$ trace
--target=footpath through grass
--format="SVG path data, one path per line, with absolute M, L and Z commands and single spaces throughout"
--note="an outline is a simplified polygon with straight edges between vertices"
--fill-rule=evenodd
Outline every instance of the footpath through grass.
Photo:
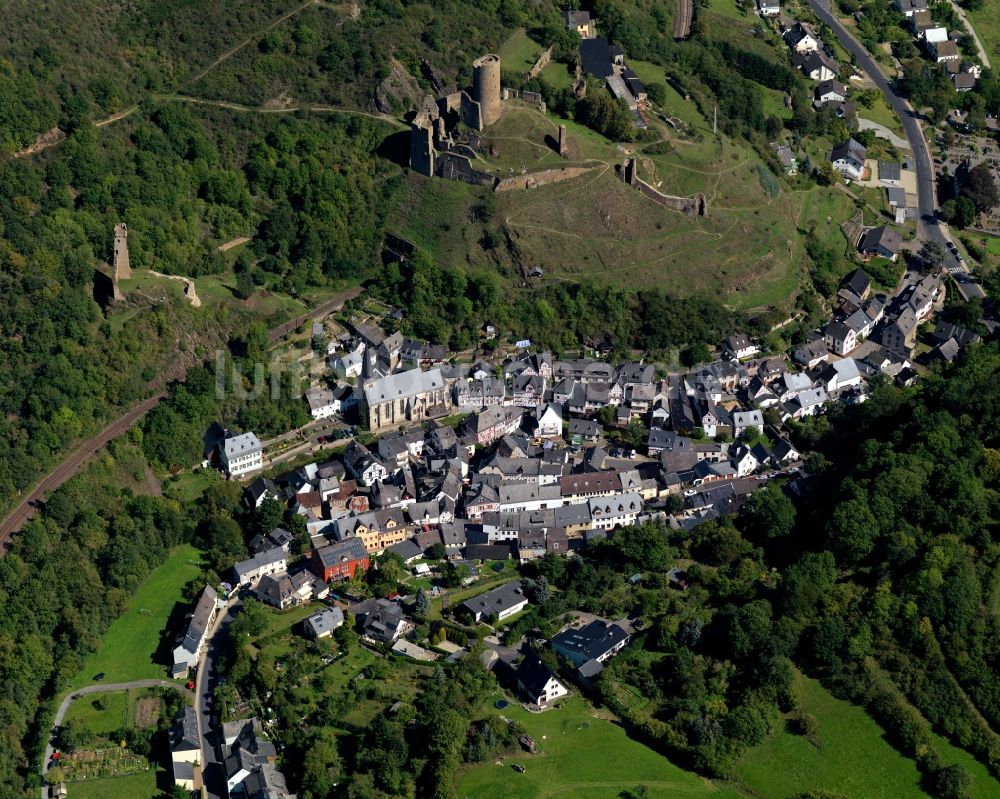
M 796 682 L 801 709 L 817 718 L 818 726 L 815 745 L 805 738 L 783 730 L 772 735 L 759 747 L 748 752 L 737 765 L 737 773 L 755 796 L 782 798 L 810 790 L 822 789 L 854 799 L 926 799 L 927 795 L 920 787 L 920 774 L 914 762 L 901 754 L 889 744 L 882 729 L 862 708 L 834 697 L 818 681 L 799 675 Z
M 171 614 L 177 604 L 182 602 L 182 592 L 185 585 L 201 573 L 200 552 L 192 546 L 184 545 L 172 550 L 166 561 L 149 576 L 134 595 L 125 613 L 111 624 L 96 651 L 87 658 L 82 669 L 72 680 L 69 687 L 76 688 L 93 683 L 95 674 L 104 673 L 103 681 L 109 684 L 142 679 L 167 679 L 167 663 L 158 663 L 154 661 L 164 630 L 170 636 L 177 631 L 167 629 Z
M 744 794 L 681 769 L 645 745 L 630 739 L 623 728 L 602 717 L 580 697 L 571 697 L 559 708 L 535 715 L 513 705 L 499 712 L 507 718 L 521 722 L 537 744 L 539 752 L 533 755 L 522 752 L 501 760 L 499 765 L 492 761 L 464 770 L 459 780 L 458 795 L 472 799 L 544 799 L 557 796 L 576 799 L 609 799 L 641 785 L 646 786 L 649 799 L 670 799 L 711 797 L 715 799 L 744 799 Z M 525 766 L 524 774 L 516 773 L 511 766 L 516 763 Z

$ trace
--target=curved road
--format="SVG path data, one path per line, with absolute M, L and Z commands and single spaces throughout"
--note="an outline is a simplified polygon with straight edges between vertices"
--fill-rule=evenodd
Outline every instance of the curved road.
M 6 554 L 13 534 L 19 530 L 33 516 L 35 508 L 44 501 L 45 495 L 58 488 L 79 472 L 93 456 L 112 440 L 122 435 L 166 396 L 166 392 L 162 391 L 134 406 L 96 435 L 84 442 L 49 474 L 42 478 L 0 524 L 0 557 Z M 348 290 L 325 302 L 310 311 L 269 330 L 268 338 L 272 343 L 297 328 L 308 320 L 325 316 L 342 306 L 344 302 L 360 295 L 364 289 L 359 286 Z
M 950 272 L 956 269 L 967 271 L 949 251 L 947 246 L 951 239 L 946 226 L 938 222 L 935 175 L 928 145 L 915 113 L 909 103 L 897 94 L 875 60 L 831 12 L 829 0 L 808 0 L 809 5 L 818 18 L 833 30 L 844 49 L 856 58 L 857 62 L 868 75 L 899 117 L 912 152 L 917 181 L 918 205 L 918 239 L 923 240 L 935 240 L 945 248 L 946 255 L 944 265 Z M 955 279 L 960 292 L 966 299 L 985 296 L 980 287 L 965 276 L 956 275 Z
M 196 699 L 195 694 L 177 683 L 158 679 L 146 679 L 128 682 L 107 684 L 97 683 L 73 691 L 63 698 L 56 712 L 46 749 L 42 767 L 42 779 L 54 753 L 53 741 L 71 703 L 78 699 L 90 694 L 128 690 L 135 688 L 165 687 L 178 691 L 194 704 Z M 47 799 L 47 787 L 41 787 L 41 799 Z

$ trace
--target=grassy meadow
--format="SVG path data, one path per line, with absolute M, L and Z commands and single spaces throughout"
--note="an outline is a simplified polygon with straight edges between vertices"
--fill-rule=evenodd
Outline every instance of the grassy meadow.
M 68 799 L 153 799 L 164 795 L 157 785 L 157 770 L 150 769 L 149 771 L 131 775 L 105 778 L 73 783 L 68 786 Z
M 108 684 L 142 679 L 167 677 L 167 664 L 154 661 L 163 634 L 172 635 L 177 631 L 167 629 L 170 616 L 176 604 L 183 602 L 182 592 L 185 585 L 201 573 L 200 554 L 193 546 L 184 545 L 174 549 L 166 561 L 147 578 L 132 598 L 125 613 L 112 623 L 97 650 L 88 657 L 82 668 L 69 684 L 72 689 L 93 683 L 94 674 L 105 673 L 104 681 Z
M 459 779 L 458 794 L 469 799 L 545 799 L 558 796 L 585 799 L 610 799 L 641 785 L 646 787 L 648 799 L 743 799 L 743 793 L 681 769 L 648 747 L 629 738 L 624 729 L 601 714 L 578 696 L 562 702 L 562 707 L 535 714 L 513 705 L 501 711 L 504 717 L 521 722 L 540 750 L 534 755 L 521 752 L 496 762 L 492 761 L 464 769 Z M 526 767 L 522 775 L 511 768 L 516 763 Z
M 736 774 L 754 796 L 780 799 L 810 790 L 822 789 L 854 799 L 926 799 L 927 795 L 920 787 L 920 774 L 914 761 L 905 757 L 890 745 L 883 730 L 862 708 L 834 697 L 815 680 L 799 675 L 796 686 L 802 710 L 816 717 L 818 724 L 815 744 L 805 738 L 783 730 L 774 733 L 759 747 L 747 753 L 738 764 Z

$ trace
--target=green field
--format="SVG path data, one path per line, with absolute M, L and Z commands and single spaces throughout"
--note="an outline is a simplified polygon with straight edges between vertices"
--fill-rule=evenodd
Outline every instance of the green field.
M 879 94 L 877 99 L 870 109 L 859 105 L 858 116 L 883 125 L 887 127 L 896 134 L 902 137 L 904 136 L 904 131 L 897 115 L 887 104 L 883 96 Z
M 927 795 L 920 789 L 920 775 L 914 762 L 902 755 L 887 742 L 883 730 L 862 708 L 834 697 L 815 680 L 798 675 L 796 683 L 800 707 L 818 720 L 817 747 L 805 738 L 783 730 L 772 735 L 759 747 L 747 753 L 737 765 L 737 774 L 755 796 L 780 799 L 813 789 L 823 789 L 855 799 L 925 799 Z
M 460 776 L 457 794 L 470 799 L 541 799 L 558 796 L 585 799 L 613 799 L 623 791 L 647 786 L 649 799 L 668 799 L 694 797 L 712 797 L 716 799 L 743 799 L 742 793 L 683 770 L 644 745 L 630 739 L 623 729 L 600 715 L 581 698 L 573 697 L 564 702 L 562 707 L 539 714 L 530 713 L 515 705 L 502 711 L 504 717 L 521 722 L 538 745 L 539 753 L 532 755 L 520 752 L 504 759 L 497 765 L 492 761 L 466 769 Z M 525 765 L 525 773 L 519 774 L 511 770 L 513 762 Z
M 65 722 L 78 721 L 83 728 L 96 735 L 106 735 L 129 724 L 130 697 L 128 690 L 95 694 L 89 694 L 71 703 L 65 715 Z M 103 709 L 98 707 L 99 702 L 105 705 Z
M 971 779 L 969 794 L 969 799 L 992 799 L 1000 795 L 1000 782 L 992 775 L 987 767 L 968 752 L 953 745 L 949 741 L 934 733 L 933 738 L 938 751 L 945 765 L 958 764 L 965 768 Z
M 543 49 L 541 45 L 530 39 L 524 29 L 518 29 L 504 42 L 498 53 L 501 60 L 501 71 L 519 76 L 531 69 Z
M 157 785 L 157 770 L 152 769 L 139 774 L 86 781 L 68 784 L 68 799 L 152 799 L 163 795 Z
M 1000 61 L 1000 14 L 995 0 L 987 0 L 978 10 L 965 12 L 968 18 L 980 39 L 991 62 L 991 66 L 995 69 Z
M 185 585 L 201 573 L 198 550 L 185 544 L 174 549 L 166 561 L 145 580 L 133 597 L 126 612 L 112 623 L 97 650 L 88 657 L 79 673 L 71 681 L 69 687 L 74 688 L 93 683 L 94 674 L 104 672 L 107 684 L 141 679 L 167 677 L 167 665 L 154 662 L 153 657 L 159 647 L 161 637 L 175 604 L 182 601 L 182 591 Z

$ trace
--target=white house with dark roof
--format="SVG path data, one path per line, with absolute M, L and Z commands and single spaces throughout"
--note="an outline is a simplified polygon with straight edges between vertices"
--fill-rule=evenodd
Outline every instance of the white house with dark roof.
M 617 527 L 624 527 L 633 525 L 638 515 L 643 510 L 643 500 L 639 493 L 631 492 L 625 492 L 605 497 L 596 497 L 589 499 L 587 503 L 589 508 L 594 529 L 611 530 Z
M 863 175 L 868 150 L 859 142 L 851 138 L 834 147 L 829 158 L 835 170 L 839 172 L 843 177 L 858 181 Z
M 763 433 L 764 420 L 760 410 L 751 410 L 749 411 L 737 411 L 732 413 L 733 429 L 733 435 L 737 437 L 751 430 L 759 433 Z
M 175 785 L 190 791 L 198 790 L 201 786 L 201 768 L 199 764 L 202 758 L 201 738 L 199 734 L 197 714 L 193 706 L 183 705 L 169 732 L 173 781 Z
M 249 432 L 234 436 L 228 436 L 219 444 L 220 464 L 223 471 L 230 477 L 238 478 L 262 469 L 262 447 L 260 441 L 254 433 Z
M 258 553 L 251 558 L 241 561 L 233 566 L 236 585 L 254 587 L 262 576 L 280 574 L 287 571 L 287 551 L 278 545 L 272 548 Z
M 332 390 L 324 388 L 312 388 L 307 390 L 305 396 L 307 404 L 309 407 L 311 416 L 316 419 L 330 418 L 340 411 L 340 402 Z
M 529 602 L 519 582 L 513 581 L 504 584 L 490 591 L 465 601 L 461 607 L 469 613 L 476 622 L 487 621 L 494 618 L 498 621 L 502 621 L 526 608 Z
M 548 666 L 533 652 L 529 652 L 517 669 L 516 677 L 519 693 L 528 701 L 538 707 L 547 707 L 555 700 L 567 695 L 569 692 L 565 685 L 556 678 Z

